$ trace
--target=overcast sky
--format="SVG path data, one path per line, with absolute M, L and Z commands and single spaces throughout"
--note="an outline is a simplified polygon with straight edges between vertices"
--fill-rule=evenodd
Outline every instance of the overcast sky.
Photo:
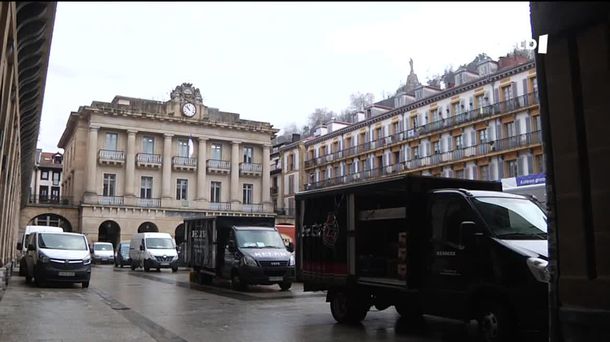
M 441 73 L 446 66 L 468 63 L 479 53 L 484 52 L 495 59 L 511 50 L 516 43 L 531 36 L 529 2 L 481 3 L 399 2 L 315 3 L 98 3 L 59 3 L 57 8 L 38 144 L 45 151 L 58 151 L 57 144 L 65 128 L 70 112 L 94 101 L 110 101 L 116 95 L 166 101 L 174 88 L 184 82 L 190 82 L 201 91 L 205 105 L 225 111 L 239 113 L 243 119 L 265 121 L 282 130 L 292 122 L 302 126 L 315 108 L 327 108 L 338 113 L 349 105 L 349 94 L 370 92 L 380 101 L 384 94 L 393 93 L 405 81 L 409 71 L 409 58 L 413 58 L 415 71 L 423 84 L 431 75 Z

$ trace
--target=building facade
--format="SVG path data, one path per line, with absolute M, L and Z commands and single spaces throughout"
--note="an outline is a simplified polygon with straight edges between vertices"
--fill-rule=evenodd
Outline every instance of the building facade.
M 319 136 L 305 142 L 304 171 L 308 180 L 303 189 L 313 189 L 400 173 L 484 180 L 499 180 L 503 178 L 544 173 L 543 151 L 541 144 L 541 131 L 536 84 L 535 63 L 526 60 L 514 58 L 497 62 L 489 60 L 479 63 L 478 73 L 462 69 L 457 71 L 455 77 L 456 83 L 450 88 L 442 89 L 430 86 L 418 85 L 410 89 L 402 86 L 393 99 L 395 103 L 394 109 L 387 110 L 385 106 L 373 106 L 364 120 Z
M 35 162 L 31 178 L 28 204 L 47 203 L 59 203 L 61 199 L 61 179 L 63 155 L 59 153 L 42 152 L 42 149 L 36 149 Z
M 0 40 L 0 200 L 0 267 L 10 267 L 15 257 L 21 207 L 27 202 L 29 186 L 40 122 L 51 40 L 55 19 L 56 3 L 24 2 L 1 2 L 0 7 L 0 25 L 2 34 Z M 0 271 L 0 279 L 5 274 Z
M 239 119 L 239 114 L 225 112 L 204 105 L 199 90 L 186 82 L 172 90 L 170 100 L 164 102 L 116 96 L 111 103 L 94 101 L 90 106 L 84 106 L 71 114 L 58 146 L 64 149 L 64 174 L 62 185 L 64 193 L 79 203 L 80 213 L 78 230 L 86 234 L 91 241 L 108 241 L 113 243 L 128 239 L 136 232 L 149 231 L 168 232 L 175 236 L 178 243 L 182 240 L 181 224 L 184 218 L 194 215 L 231 215 L 274 216 L 270 193 L 270 161 L 271 140 L 277 132 L 269 123 Z

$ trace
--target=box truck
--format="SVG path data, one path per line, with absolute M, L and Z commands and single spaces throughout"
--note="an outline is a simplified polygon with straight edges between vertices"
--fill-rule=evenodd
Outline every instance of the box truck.
M 258 284 L 267 285 L 278 284 L 282 290 L 288 290 L 291 286 L 295 279 L 295 262 L 291 243 L 287 248 L 280 234 L 274 225 L 276 220 L 272 217 L 215 216 L 185 219 L 184 223 L 186 242 L 186 263 L 197 273 L 197 281 L 204 283 L 211 283 L 216 278 L 231 280 L 232 287 L 237 290 L 245 290 L 249 284 Z
M 296 197 L 297 254 L 297 270 L 304 281 L 304 291 L 327 291 L 326 299 L 330 304 L 331 313 L 338 322 L 358 322 L 364 319 L 371 306 L 381 310 L 394 306 L 400 315 L 409 319 L 420 318 L 423 313 L 469 321 L 476 318 L 485 341 L 511 340 L 516 329 L 533 329 L 543 331 L 547 323 L 547 307 L 548 287 L 546 217 L 540 207 L 524 196 L 501 193 L 501 183 L 419 176 L 400 176 L 298 193 Z

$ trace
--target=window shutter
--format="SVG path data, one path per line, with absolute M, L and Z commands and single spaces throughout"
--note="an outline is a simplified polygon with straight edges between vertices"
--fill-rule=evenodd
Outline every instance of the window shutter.
M 522 120 L 518 119 L 517 121 L 516 119 L 516 123 L 515 127 L 516 131 L 516 135 L 520 135 L 523 134 L 522 129 Z
M 502 160 L 498 160 L 496 164 L 497 164 L 497 169 L 498 179 L 504 178 L 504 163 Z
M 521 156 L 520 155 L 517 159 L 517 176 L 522 176 L 523 174 L 523 157 Z
M 533 174 L 533 157 L 532 155 L 528 155 L 527 157 L 528 173 L 529 174 Z
M 469 107 L 468 109 L 470 110 L 474 109 L 474 98 L 471 96 L 469 100 Z
M 517 86 L 516 82 L 512 82 L 511 86 L 512 88 L 512 98 L 517 98 L 518 96 L 517 90 Z
M 494 90 L 494 94 L 493 103 L 496 104 L 494 103 L 499 103 L 500 101 L 498 88 L 495 88 Z
M 523 79 L 522 81 L 523 87 L 522 93 L 523 95 L 527 95 L 529 93 L 528 88 L 527 81 L 528 81 L 527 79 Z M 528 105 L 528 96 L 524 96 L 524 101 L 525 105 Z
M 446 136 L 447 147 L 447 151 L 451 151 L 453 149 L 452 142 L 452 138 L 453 137 L 449 136 L 447 138 Z
M 530 118 L 529 116 L 525 118 L 525 124 L 526 124 L 525 126 L 526 128 L 524 133 L 530 133 L 531 131 L 531 116 Z
M 499 140 L 503 138 L 502 137 L 501 125 L 498 123 L 497 125 L 496 123 L 495 140 Z
M 470 145 L 468 146 L 475 146 L 476 144 L 476 132 L 474 129 L 472 132 L 471 130 L 470 139 Z

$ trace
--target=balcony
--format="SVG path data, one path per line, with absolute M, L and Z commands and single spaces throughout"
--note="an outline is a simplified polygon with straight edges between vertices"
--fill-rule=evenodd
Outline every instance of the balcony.
M 196 171 L 197 167 L 197 159 L 195 158 L 184 157 L 178 156 L 174 156 L 172 160 L 173 169 L 177 171 Z
M 279 163 L 271 165 L 270 170 L 270 174 L 274 174 L 279 173 L 282 171 L 282 167 L 281 163 Z
M 98 204 L 103 205 L 116 206 L 120 206 L 124 204 L 124 197 L 122 196 L 98 196 Z
M 139 154 L 136 154 L 136 165 L 137 167 L 146 168 L 153 168 L 160 169 L 162 165 L 162 156 L 158 154 L 137 153 Z
M 262 164 L 248 163 L 240 163 L 240 175 L 245 176 L 252 176 L 257 177 L 262 175 Z
M 160 208 L 161 206 L 161 199 L 159 198 L 137 198 L 137 204 L 139 207 L 152 208 Z
M 231 163 L 230 161 L 218 160 L 210 159 L 208 160 L 207 161 L 207 173 L 214 174 L 230 174 L 231 168 Z
M 251 213 L 254 212 L 263 212 L 263 204 L 242 204 L 242 211 Z
M 61 197 L 51 196 L 38 195 L 31 194 L 28 199 L 28 205 L 32 205 L 55 206 L 73 206 L 72 197 L 67 197 L 59 196 Z
M 538 94 L 534 92 L 507 100 L 468 111 L 442 119 L 428 123 L 424 125 L 383 137 L 372 142 L 368 142 L 339 151 L 332 154 L 323 155 L 316 158 L 310 158 L 304 162 L 305 168 L 310 168 L 319 165 L 329 163 L 342 157 L 347 157 L 370 151 L 371 150 L 395 144 L 401 141 L 417 138 L 422 135 L 450 129 L 462 124 L 479 120 L 501 114 L 505 114 L 517 110 L 538 104 Z M 419 163 L 425 164 L 425 160 Z
M 229 202 L 210 202 L 208 205 L 208 209 L 211 210 L 223 211 L 227 211 L 231 210 L 231 203 Z
M 124 152 L 122 151 L 106 150 L 100 149 L 98 155 L 98 162 L 103 165 L 123 166 L 125 159 Z

